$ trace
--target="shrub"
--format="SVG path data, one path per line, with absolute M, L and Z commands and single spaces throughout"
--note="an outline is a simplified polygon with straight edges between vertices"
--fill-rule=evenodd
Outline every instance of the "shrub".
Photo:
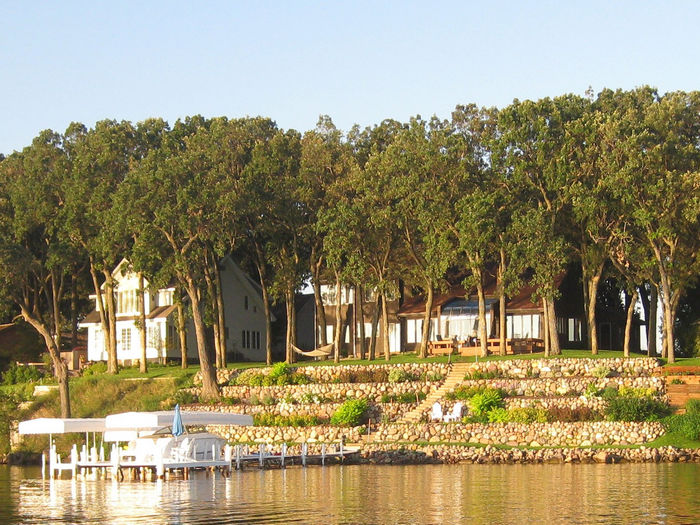
M 506 397 L 507 393 L 501 389 L 495 389 L 482 386 L 469 386 L 463 385 L 458 387 L 454 391 L 446 393 L 445 398 L 449 400 L 470 400 L 475 394 L 482 393 L 487 390 L 496 390 L 502 397 Z
M 656 392 L 654 388 L 633 387 L 621 386 L 618 391 L 619 396 L 627 397 L 646 398 L 653 398 Z
M 247 369 L 242 372 L 237 376 L 231 380 L 235 385 L 242 386 L 263 386 L 263 381 L 266 376 L 252 368 L 251 369 Z
M 577 408 L 565 407 L 550 407 L 547 412 L 547 418 L 549 421 L 570 422 L 574 422 L 597 421 L 601 419 L 601 415 L 589 407 L 581 407 Z
M 358 426 L 364 422 L 369 405 L 366 399 L 350 399 L 352 400 L 345 401 L 334 413 L 331 418 L 331 424 L 335 425 L 350 426 Z
M 678 384 L 685 384 L 685 383 L 682 379 L 678 378 L 675 378 L 671 380 L 671 384 L 677 385 Z
M 607 401 L 607 405 L 605 409 L 605 415 L 608 420 L 615 421 L 656 421 L 670 413 L 667 406 L 653 399 L 645 397 L 631 397 L 617 396 Z
M 400 368 L 393 368 L 388 375 L 388 379 L 389 383 L 398 383 L 410 381 L 413 378 L 406 371 Z
M 186 390 L 178 390 L 174 396 L 174 400 L 175 404 L 185 405 L 194 403 L 198 402 L 198 398 L 196 394 Z
M 504 403 L 502 393 L 498 389 L 487 388 L 483 391 L 472 396 L 470 402 L 470 407 L 473 414 L 477 416 L 484 415 L 494 408 L 500 408 L 504 406 Z
M 686 409 L 686 414 L 691 415 L 700 415 L 700 399 L 689 399 L 686 403 L 685 407 Z
M 381 396 L 381 402 L 384 403 L 411 403 L 416 402 L 422 400 L 426 398 L 426 394 L 423 392 L 407 392 L 399 394 L 388 394 L 386 393 Z
M 700 414 L 696 413 L 687 413 L 682 415 L 673 415 L 665 418 L 663 422 L 664 426 L 668 432 L 679 433 L 689 440 L 700 440 Z
M 435 371 L 431 371 L 426 374 L 425 380 L 429 382 L 438 382 L 443 380 L 444 376 L 442 373 Z
M 465 377 L 466 380 L 493 379 L 499 376 L 497 372 L 482 371 L 480 370 L 475 370 L 470 373 L 467 373 Z
M 597 397 L 603 395 L 604 391 L 599 389 L 598 388 L 595 382 L 590 382 L 587 387 L 584 393 L 584 396 L 588 398 Z M 616 390 L 614 394 L 617 394 Z
M 107 366 L 106 362 L 98 361 L 87 367 L 82 370 L 82 376 L 88 376 L 104 374 L 107 372 Z
M 594 377 L 602 379 L 607 377 L 611 374 L 611 370 L 610 368 L 603 365 L 601 365 L 594 368 L 591 372 Z
M 12 363 L 8 369 L 3 375 L 3 384 L 8 385 L 12 385 L 20 383 L 26 383 L 38 381 L 43 377 L 42 373 L 35 367 L 22 365 L 18 365 L 17 363 Z
M 302 373 L 296 372 L 298 373 L 295 373 L 290 376 L 291 382 L 292 384 L 299 385 L 304 385 L 309 384 L 313 381 L 308 376 Z
M 268 394 L 265 394 L 262 399 L 262 404 L 268 406 L 275 404 L 276 402 L 275 398 Z
M 268 375 L 276 381 L 279 377 L 291 375 L 292 371 L 290 365 L 285 362 L 278 362 L 273 365 Z

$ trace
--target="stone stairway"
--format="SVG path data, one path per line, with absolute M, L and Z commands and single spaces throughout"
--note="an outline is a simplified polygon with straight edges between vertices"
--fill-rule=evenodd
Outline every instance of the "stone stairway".
M 397 423 L 418 423 L 425 411 L 432 407 L 433 404 L 440 399 L 462 381 L 472 365 L 471 363 L 458 362 L 452 364 L 452 369 L 445 378 L 443 384 L 435 391 L 429 394 L 416 408 L 411 411 L 406 413 Z

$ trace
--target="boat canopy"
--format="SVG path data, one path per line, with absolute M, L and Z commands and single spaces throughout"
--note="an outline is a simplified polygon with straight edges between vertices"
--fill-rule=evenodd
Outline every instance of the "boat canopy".
M 153 430 L 172 425 L 175 413 L 174 411 L 158 411 L 154 412 L 128 412 L 106 416 L 106 430 L 112 430 L 122 429 Z M 181 413 L 182 424 L 188 426 L 225 425 L 235 425 L 248 426 L 253 424 L 253 418 L 249 415 L 200 411 L 183 411 Z
M 104 432 L 106 428 L 105 423 L 105 418 L 39 418 L 30 420 L 19 422 L 19 434 L 59 434 L 72 433 L 95 432 Z

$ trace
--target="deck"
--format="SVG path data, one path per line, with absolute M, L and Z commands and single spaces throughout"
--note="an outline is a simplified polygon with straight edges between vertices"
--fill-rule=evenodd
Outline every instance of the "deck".
M 447 339 L 448 340 L 432 341 L 428 343 L 428 351 L 430 355 L 448 355 L 477 356 L 481 355 L 481 347 L 478 342 L 469 345 L 467 341 L 458 341 Z M 540 339 L 529 338 L 525 339 L 512 339 L 506 339 L 506 354 L 508 355 L 541 352 L 544 351 L 544 341 Z M 487 340 L 487 350 L 488 354 L 498 354 L 500 350 L 500 338 L 491 338 Z

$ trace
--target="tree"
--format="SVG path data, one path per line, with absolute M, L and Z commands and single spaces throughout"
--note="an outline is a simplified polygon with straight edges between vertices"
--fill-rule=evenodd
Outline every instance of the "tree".
M 42 336 L 53 363 L 54 373 L 58 381 L 62 417 L 70 417 L 69 382 L 67 366 L 60 356 L 62 313 L 60 308 L 65 288 L 64 284 L 70 267 L 75 264 L 74 253 L 71 249 L 61 219 L 61 209 L 65 202 L 65 179 L 70 167 L 62 145 L 62 136 L 47 129 L 34 139 L 32 145 L 4 160 L 0 165 L 0 275 L 0 296 L 12 300 L 19 308 L 22 318 Z

